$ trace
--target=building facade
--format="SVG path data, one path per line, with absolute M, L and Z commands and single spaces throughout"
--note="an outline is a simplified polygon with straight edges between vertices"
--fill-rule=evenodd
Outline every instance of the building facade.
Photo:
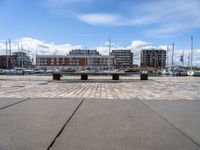
M 93 50 L 83 49 L 84 50 L 80 49 L 76 49 L 69 52 L 70 57 L 71 56 L 76 56 L 80 55 L 78 56 L 83 55 L 90 55 L 88 56 L 95 55 L 100 55 L 100 54 L 97 50 Z
M 143 49 L 142 51 L 141 49 L 141 67 L 152 67 L 158 69 L 162 69 L 166 67 L 166 51 L 161 49 L 151 49 L 147 50 Z
M 17 58 L 17 62 L 15 66 L 18 67 L 26 68 L 31 66 L 32 64 L 31 58 L 25 53 L 23 52 L 14 52 L 13 55 L 14 56 Z
M 131 50 L 112 50 L 111 55 L 112 56 L 114 57 L 115 63 L 114 63 L 116 68 L 119 69 L 124 69 L 130 67 L 134 66 L 133 65 L 133 52 L 132 54 Z
M 0 55 L 0 68 L 5 69 L 11 69 L 15 67 L 17 63 L 17 57 L 13 55 Z
M 68 54 L 70 55 L 40 55 L 36 56 L 36 66 L 41 68 L 48 69 L 58 68 L 59 69 L 66 70 L 70 69 L 71 70 L 105 70 L 109 69 L 109 61 L 110 63 L 110 68 L 113 68 L 114 64 L 114 58 L 113 56 L 109 57 L 110 56 L 101 55 L 95 50 L 73 50 Z

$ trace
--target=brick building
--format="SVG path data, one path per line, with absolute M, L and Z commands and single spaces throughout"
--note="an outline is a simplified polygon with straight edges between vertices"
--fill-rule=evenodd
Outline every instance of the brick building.
M 107 70 L 109 66 L 108 65 L 110 59 L 110 68 L 113 68 L 114 62 L 114 58 L 113 56 L 109 57 L 110 56 L 101 55 L 95 50 L 73 50 L 68 54 L 70 55 L 40 55 L 36 56 L 36 65 L 41 68 L 45 68 L 50 69 L 55 68 L 64 69 L 83 70 L 89 69 L 94 70 Z
M 10 69 L 15 67 L 17 63 L 17 56 L 13 55 L 0 55 L 0 68 L 5 69 Z
M 157 49 L 151 49 L 147 50 L 143 49 L 142 51 L 141 49 L 141 66 L 144 67 L 152 67 L 158 69 L 164 69 L 162 68 L 166 67 L 166 52 L 165 50 Z

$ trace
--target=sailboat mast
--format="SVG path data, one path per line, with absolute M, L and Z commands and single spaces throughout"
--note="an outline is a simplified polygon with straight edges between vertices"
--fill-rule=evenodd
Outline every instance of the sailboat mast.
M 111 60 L 110 56 L 111 46 L 111 39 L 109 37 L 109 57 L 108 66 L 108 70 L 110 70 L 110 64 Z
M 174 43 L 173 41 L 172 48 L 172 69 L 174 66 Z
M 190 51 L 188 54 L 188 68 L 190 65 Z
M 9 55 L 11 55 L 11 40 L 9 38 Z
M 182 53 L 182 65 L 184 68 L 184 50 Z
M 193 63 L 193 36 L 191 36 L 191 69 L 192 71 Z
M 6 48 L 6 67 L 8 70 L 8 45 L 7 41 L 5 42 Z

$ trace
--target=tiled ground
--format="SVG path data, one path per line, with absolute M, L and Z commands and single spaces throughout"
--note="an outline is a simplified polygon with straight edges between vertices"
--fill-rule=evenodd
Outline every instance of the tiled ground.
M 89 80 L 85 81 L 81 81 L 79 76 L 64 76 L 61 81 L 53 81 L 51 76 L 0 76 L 0 97 L 7 97 L 24 98 L 28 97 L 35 98 L 80 98 L 103 99 L 160 99 L 174 99 L 172 100 L 181 99 L 198 99 L 200 95 L 200 78 L 188 77 L 149 77 L 149 81 L 143 81 L 139 80 L 139 76 L 137 77 L 125 77 L 127 76 L 120 77 L 120 81 L 114 81 L 108 76 L 89 76 Z

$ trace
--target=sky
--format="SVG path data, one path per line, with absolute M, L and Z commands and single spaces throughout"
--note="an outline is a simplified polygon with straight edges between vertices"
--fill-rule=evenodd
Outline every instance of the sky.
M 19 43 L 20 50 L 23 44 L 23 51 L 28 52 L 33 58 L 37 50 L 38 54 L 46 55 L 50 54 L 59 55 L 65 55 L 71 50 L 81 48 L 96 49 L 104 55 L 108 55 L 108 39 L 110 38 L 112 42 L 112 49 L 131 49 L 134 54 L 134 62 L 138 65 L 140 56 L 140 50 L 144 48 L 161 48 L 167 50 L 167 46 L 169 59 L 168 63 L 170 63 L 170 58 L 173 41 L 175 44 L 175 60 L 177 65 L 180 64 L 180 57 L 184 50 L 185 64 L 188 64 L 188 57 L 191 45 L 191 35 L 194 39 L 194 56 L 193 64 L 200 66 L 200 0 L 0 0 L 0 54 L 5 54 L 5 43 L 10 38 L 12 42 L 12 51 L 17 51 Z

